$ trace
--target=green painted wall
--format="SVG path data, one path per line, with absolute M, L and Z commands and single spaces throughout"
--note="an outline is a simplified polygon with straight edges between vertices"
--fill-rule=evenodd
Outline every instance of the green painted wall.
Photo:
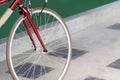
M 48 7 L 54 10 L 59 13 L 62 17 L 66 17 L 82 12 L 98 7 L 112 2 L 117 0 L 47 0 L 49 1 L 47 5 L 47 7 Z M 12 26 L 19 16 L 18 12 L 17 14 L 18 8 L 16 8 L 15 11 L 6 23 L 0 30 L 0 39 L 8 36 L 9 33 Z M 4 12 L 9 6 L 12 2 L 14 0 L 10 1 L 11 2 L 7 3 L 0 5 L 0 18 Z M 31 7 L 38 7 L 42 6 L 42 4 L 44 0 L 30 0 L 32 1 L 32 5 L 34 5 Z

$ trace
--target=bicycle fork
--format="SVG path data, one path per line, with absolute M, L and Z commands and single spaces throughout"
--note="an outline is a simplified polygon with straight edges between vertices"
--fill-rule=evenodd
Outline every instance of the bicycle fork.
M 31 26 L 39 41 L 42 47 L 44 52 L 47 52 L 47 49 L 38 31 L 38 29 L 35 25 L 31 17 L 30 18 L 30 14 L 28 10 L 26 9 L 21 5 L 19 6 L 21 11 L 25 13 L 25 15 L 27 18 Z M 24 24 L 28 34 L 31 40 L 34 47 L 34 50 L 38 49 L 37 48 L 37 47 L 34 40 L 30 29 L 27 23 L 26 18 L 23 22 L 23 24 Z

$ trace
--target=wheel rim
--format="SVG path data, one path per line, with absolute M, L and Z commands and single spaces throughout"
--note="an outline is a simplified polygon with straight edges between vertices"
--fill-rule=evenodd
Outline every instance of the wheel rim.
M 42 52 L 41 45 L 40 47 L 38 43 L 37 46 L 38 46 L 37 51 L 31 51 L 33 48 L 30 46 L 32 45 L 28 46 L 30 44 L 31 44 L 29 37 L 26 37 L 26 33 L 27 34 L 25 31 L 21 33 L 17 33 L 17 35 L 13 36 L 15 33 L 24 30 L 23 28 L 20 28 L 21 22 L 23 21 L 23 18 L 19 20 L 18 21 L 17 25 L 14 26 L 18 26 L 16 27 L 14 27 L 11 32 L 8 43 L 7 52 L 8 65 L 11 73 L 14 78 L 18 80 L 22 80 L 26 79 L 35 80 L 61 80 L 64 76 L 66 72 L 69 65 L 70 60 L 71 56 L 71 47 L 69 34 L 67 31 L 66 25 L 63 22 L 59 17 L 50 11 L 45 9 L 43 12 L 45 12 L 46 15 L 40 18 L 39 19 L 40 20 L 47 22 L 46 26 L 45 24 L 44 26 L 44 22 L 39 24 L 37 21 L 38 21 L 38 15 L 40 14 L 34 14 L 40 12 L 40 10 L 39 9 L 35 9 L 33 12 L 33 17 L 32 17 L 36 25 L 38 26 L 41 24 L 43 25 L 39 27 L 41 36 L 42 37 L 44 42 L 48 49 L 48 52 L 46 53 Z M 53 18 L 50 20 L 51 19 L 47 19 L 51 17 L 52 16 L 47 15 L 46 13 L 53 15 L 59 20 L 60 24 Z M 34 38 L 37 44 L 38 42 L 35 36 Z M 21 44 L 21 40 L 23 43 L 25 40 L 25 43 Z M 19 37 L 19 42 L 18 39 L 14 39 L 17 38 Z M 60 26 L 64 26 L 62 27 L 60 29 Z M 21 46 L 23 47 L 19 47 L 19 45 Z M 27 57 L 27 59 L 23 59 Z M 32 55 L 29 54 L 32 53 Z M 29 56 L 29 57 L 26 56 L 30 55 Z M 46 19 L 41 19 L 44 18 Z M 55 26 L 57 25 L 58 27 Z M 25 61 L 20 61 L 23 60 Z M 39 72 L 41 71 L 42 73 Z M 62 31 L 63 29 L 63 33 Z M 20 35 L 20 37 L 18 36 Z M 16 47 L 16 51 L 15 49 Z M 60 25 L 61 24 L 63 25 Z M 46 36 L 48 37 L 45 37 Z M 26 46 L 27 45 L 27 48 Z M 13 54 L 14 53 L 16 54 Z M 25 54 L 22 54 L 23 53 Z M 34 74 L 36 75 L 33 75 Z M 26 77 L 28 78 L 25 78 Z M 53 77 L 55 78 L 52 78 Z

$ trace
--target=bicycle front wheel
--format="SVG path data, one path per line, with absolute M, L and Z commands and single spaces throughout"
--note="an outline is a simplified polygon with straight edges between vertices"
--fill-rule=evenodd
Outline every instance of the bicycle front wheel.
M 31 32 L 37 48 L 35 51 L 33 46 L 31 41 L 23 24 L 23 20 L 26 19 L 23 15 L 20 17 L 14 25 L 10 33 L 7 45 L 7 62 L 9 70 L 14 80 L 62 80 L 68 69 L 70 62 L 72 49 L 71 51 L 71 40 L 69 32 L 65 23 L 62 19 L 57 13 L 52 10 L 45 8 L 42 12 L 42 8 L 37 8 L 33 9 L 31 16 L 35 24 L 38 28 L 37 28 L 44 43 L 47 48 L 48 52 L 43 52 L 43 50 L 36 36 L 32 30 L 31 28 Z M 28 23 L 29 27 L 31 26 Z

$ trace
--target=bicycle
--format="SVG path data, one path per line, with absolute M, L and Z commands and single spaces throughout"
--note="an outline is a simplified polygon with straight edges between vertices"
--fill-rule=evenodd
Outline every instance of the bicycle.
M 46 0 L 45 0 L 45 4 L 44 7 L 40 8 L 31 8 L 31 1 L 29 0 L 25 0 L 23 4 L 22 0 L 14 0 L 10 7 L 8 8 L 0 19 L 0 28 L 6 22 L 13 12 L 16 7 L 18 6 L 19 8 L 20 18 L 18 18 L 18 19 L 13 26 L 9 35 L 6 48 L 6 59 L 8 68 L 13 80 L 28 80 L 26 79 L 33 80 L 62 80 L 64 77 L 67 71 L 70 64 L 71 55 L 72 51 L 71 46 L 71 41 L 70 34 L 68 30 L 67 26 L 61 17 L 54 11 L 45 7 L 45 6 L 48 1 Z M 6 2 L 9 2 L 9 0 L 0 0 L 0 4 L 2 4 Z

